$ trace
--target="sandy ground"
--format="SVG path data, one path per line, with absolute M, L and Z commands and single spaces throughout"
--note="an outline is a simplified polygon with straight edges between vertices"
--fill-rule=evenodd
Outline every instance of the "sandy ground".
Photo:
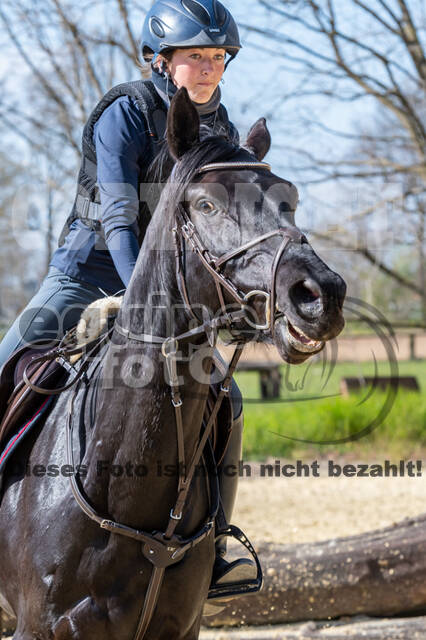
M 251 463 L 252 478 L 240 477 L 237 501 L 232 521 L 239 526 L 254 543 L 265 541 L 280 543 L 297 543 L 312 542 L 362 533 L 390 525 L 407 517 L 411 517 L 426 512 L 426 477 L 409 477 L 405 467 L 405 475 L 396 477 L 329 477 L 327 460 L 319 460 L 319 477 L 260 477 L 260 464 Z M 324 629 L 316 629 L 313 622 L 281 626 L 253 631 L 241 630 L 204 631 L 201 635 L 202 640 L 260 640 L 287 640 L 319 638 L 334 640 L 339 630 L 339 637 L 359 637 L 384 638 L 365 629 L 359 636 L 359 631 L 353 636 L 348 619 L 348 630 L 330 628 L 329 633 Z M 415 638 L 426 640 L 426 630 L 419 635 L 388 635 L 389 640 L 403 640 Z M 346 464 L 350 463 L 335 459 L 335 463 Z M 295 462 L 282 460 L 281 465 Z M 305 459 L 304 463 L 310 465 L 313 461 Z M 313 625 L 312 630 L 306 625 Z
M 426 477 L 420 477 L 329 477 L 327 460 L 321 460 L 319 464 L 319 477 L 259 477 L 259 467 L 255 464 L 252 473 L 258 477 L 240 478 L 236 506 L 232 520 L 254 541 L 269 541 L 279 543 L 296 543 L 311 542 L 352 535 L 387 526 L 408 517 L 416 516 L 426 511 Z M 309 465 L 313 460 L 303 460 Z

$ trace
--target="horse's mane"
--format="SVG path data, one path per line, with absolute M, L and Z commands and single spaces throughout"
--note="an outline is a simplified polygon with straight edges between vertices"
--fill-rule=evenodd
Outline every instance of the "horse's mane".
M 196 163 L 199 155 L 203 156 L 208 153 L 212 154 L 211 162 L 215 161 L 213 157 L 217 158 L 216 153 L 224 154 L 224 160 L 227 153 L 235 153 L 238 147 L 229 141 L 229 139 L 222 135 L 213 135 L 211 128 L 206 125 L 200 125 L 200 143 L 184 155 L 176 164 L 185 168 L 190 168 L 192 158 Z M 147 172 L 148 182 L 164 183 L 168 180 L 176 161 L 172 157 L 166 139 L 164 139 L 160 145 L 159 150 L 150 165 Z
M 201 138 L 200 142 L 175 162 L 171 156 L 167 143 L 163 144 L 148 170 L 148 182 L 154 183 L 167 182 L 160 200 L 163 216 L 168 220 L 173 220 L 177 204 L 182 201 L 185 190 L 196 174 L 198 169 L 206 164 L 221 161 L 227 161 L 239 151 L 240 147 L 235 145 L 222 136 L 208 135 Z M 207 130 L 210 135 L 212 130 Z

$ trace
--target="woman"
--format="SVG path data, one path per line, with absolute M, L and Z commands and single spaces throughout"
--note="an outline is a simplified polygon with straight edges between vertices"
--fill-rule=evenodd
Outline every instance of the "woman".
M 53 255 L 48 273 L 39 290 L 9 330 L 0 345 L 0 367 L 11 353 L 24 344 L 40 338 L 58 338 L 77 323 L 83 308 L 103 295 L 116 293 L 128 286 L 138 254 L 144 226 L 144 204 L 137 195 L 164 136 L 167 111 L 171 99 L 178 88 L 185 86 L 198 111 L 202 125 L 206 125 L 215 134 L 226 135 L 237 144 L 238 133 L 228 118 L 226 110 L 220 102 L 219 83 L 226 67 L 225 56 L 235 57 L 241 47 L 237 27 L 229 11 L 216 0 L 159 0 L 152 7 L 145 20 L 142 36 L 142 57 L 152 65 L 152 82 L 137 81 L 123 84 L 110 90 L 92 112 L 83 132 L 83 156 L 74 206 L 61 235 L 59 247 Z M 214 582 L 242 581 L 252 573 L 252 563 L 247 560 L 225 561 L 226 545 L 222 538 L 216 544 L 217 554 L 214 572 Z M 242 419 L 240 394 L 236 388 L 235 392 L 233 433 L 224 464 L 238 464 L 241 444 Z M 229 521 L 235 498 L 237 478 L 223 477 L 220 481 L 223 506 Z

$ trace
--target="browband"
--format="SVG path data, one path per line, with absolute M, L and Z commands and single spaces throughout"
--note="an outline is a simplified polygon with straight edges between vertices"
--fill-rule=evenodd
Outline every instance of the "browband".
M 271 172 L 271 167 L 268 163 L 258 162 L 219 162 L 217 163 L 213 163 L 207 164 L 198 169 L 196 173 L 198 174 L 209 171 L 227 169 L 265 169 Z

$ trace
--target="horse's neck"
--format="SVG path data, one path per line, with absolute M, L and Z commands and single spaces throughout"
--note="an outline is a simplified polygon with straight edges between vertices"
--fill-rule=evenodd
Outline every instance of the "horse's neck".
M 177 464 L 176 418 L 160 346 L 117 337 L 118 344 L 110 346 L 103 368 L 103 388 L 100 392 L 95 430 L 96 458 L 119 461 L 123 466 L 130 460 L 134 465 L 141 464 L 150 469 Z M 133 332 L 165 337 L 182 333 L 187 330 L 188 317 L 181 303 L 175 304 L 178 300 L 174 264 L 174 255 L 172 251 L 144 251 L 139 257 L 134 276 L 127 290 L 117 322 L 123 327 Z M 194 379 L 194 360 L 190 361 L 189 345 L 179 346 L 180 358 L 177 363 L 183 401 L 182 412 L 186 461 L 188 462 L 197 444 L 209 386 L 205 374 L 200 381 L 201 366 L 195 367 L 199 373 Z M 176 477 L 160 478 L 143 478 L 144 487 L 156 494 L 158 499 L 176 483 Z M 209 348 L 203 352 L 203 356 L 211 356 L 213 350 Z M 173 323 L 170 327 L 170 317 Z

